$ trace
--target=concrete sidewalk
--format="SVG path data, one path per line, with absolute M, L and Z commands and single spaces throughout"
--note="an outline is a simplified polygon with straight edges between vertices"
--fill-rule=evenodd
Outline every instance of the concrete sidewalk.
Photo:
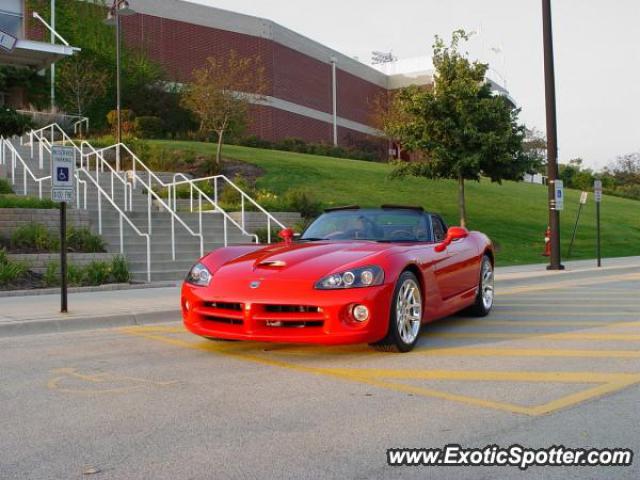
M 168 287 L 95 292 L 69 293 L 68 300 L 68 313 L 64 314 L 60 313 L 60 294 L 6 297 L 0 298 L 0 337 L 24 335 L 36 333 L 51 333 L 63 331 L 136 325 L 180 320 L 179 295 L 179 286 Z
M 0 337 L 16 336 L 40 333 L 53 333 L 63 331 L 113 327 L 179 321 L 181 317 L 179 303 L 179 286 L 170 287 L 75 293 L 69 293 L 69 314 L 59 314 L 60 302 L 59 293 L 45 295 L 4 297 L 0 298 Z M 625 257 L 622 258 L 603 259 L 603 267 L 597 268 L 594 260 L 576 261 L 565 262 L 566 271 L 546 271 L 546 264 L 500 267 L 496 269 L 496 292 L 499 299 L 500 287 L 513 286 L 526 282 L 544 282 L 547 278 L 566 279 L 603 272 L 602 274 L 628 271 L 640 272 L 640 257 Z

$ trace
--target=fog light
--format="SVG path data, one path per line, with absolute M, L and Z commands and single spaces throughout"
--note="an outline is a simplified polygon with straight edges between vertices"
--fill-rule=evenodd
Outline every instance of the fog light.
M 358 322 L 362 322 L 366 321 L 369 317 L 369 311 L 367 307 L 363 305 L 357 305 L 352 309 L 353 316 Z

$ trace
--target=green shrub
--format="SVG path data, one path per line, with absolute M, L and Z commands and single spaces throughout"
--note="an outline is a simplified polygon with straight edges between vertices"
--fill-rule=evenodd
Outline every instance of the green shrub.
M 0 108 L 0 135 L 7 137 L 23 134 L 33 127 L 33 123 L 29 117 L 22 115 L 10 108 L 4 108 Z
M 308 219 L 314 218 L 321 214 L 323 210 L 323 206 L 321 202 L 315 199 L 310 193 L 300 189 L 296 189 L 285 192 L 283 204 L 292 210 L 300 213 L 303 218 Z
M 271 142 L 254 135 L 246 137 L 239 141 L 239 145 L 255 148 L 271 149 L 274 148 L 274 144 Z
M 265 227 L 256 229 L 254 233 L 258 236 L 259 243 L 264 244 L 268 244 L 268 229 Z M 276 243 L 282 241 L 278 236 L 280 229 L 272 227 L 271 230 L 271 243 Z
M 310 143 L 298 138 L 286 138 L 278 142 L 272 142 L 264 140 L 254 135 L 242 139 L 237 143 L 240 145 L 254 148 L 273 149 L 341 158 L 346 158 L 370 161 L 374 161 L 386 159 L 386 154 L 382 145 L 380 142 L 349 137 L 343 141 L 348 145 L 343 147 L 325 143 Z
M 16 228 L 10 239 L 11 247 L 13 250 L 42 252 L 54 251 L 59 248 L 59 241 L 43 224 L 31 223 Z
M 239 191 L 227 184 L 224 187 L 219 195 L 219 202 L 225 210 L 230 210 L 239 209 L 241 204 L 241 195 Z M 247 180 L 240 174 L 236 174 L 233 180 L 233 182 L 237 187 L 250 196 L 252 195 L 252 190 Z M 244 206 L 249 207 L 248 203 Z
M 40 199 L 32 197 L 27 197 L 8 194 L 0 194 L 0 208 L 30 208 L 51 209 L 58 208 L 58 204 L 48 199 Z
M 58 234 L 47 229 L 43 224 L 31 223 L 16 228 L 10 240 L 10 244 L 11 248 L 19 251 L 40 252 L 55 252 L 59 250 L 60 246 Z M 105 251 L 105 244 L 101 237 L 93 234 L 85 227 L 79 228 L 69 227 L 67 230 L 67 250 L 74 252 L 96 253 Z
M 208 196 L 214 201 L 214 188 L 211 183 L 206 181 L 202 181 L 195 184 L 204 194 Z M 190 186 L 187 184 L 181 184 L 176 189 L 176 198 L 182 199 L 186 199 L 190 198 L 191 190 Z M 168 190 L 167 188 L 155 189 L 155 191 L 161 198 L 165 199 L 167 198 Z M 198 196 L 198 191 L 194 188 L 193 194 L 194 202 L 197 202 Z M 207 202 L 203 197 L 203 207 Z
M 0 248 L 0 286 L 6 286 L 20 279 L 28 270 L 27 265 L 21 262 L 10 261 L 5 250 Z
M 0 179 L 0 194 L 12 194 L 13 192 L 12 186 L 8 180 L 1 178 Z
M 72 264 L 67 264 L 67 282 L 69 286 L 81 286 L 85 285 L 84 281 L 85 277 L 85 270 L 83 267 Z
M 77 228 L 71 227 L 67 229 L 67 249 L 70 251 L 92 253 L 105 252 L 105 244 L 101 237 L 93 234 L 87 227 Z
M 115 283 L 128 283 L 131 277 L 127 261 L 124 256 L 118 255 L 112 260 L 111 265 L 111 274 L 112 278 Z
M 164 134 L 164 128 L 162 120 L 158 117 L 154 116 L 140 116 L 135 119 L 134 124 L 135 133 L 138 137 L 145 138 L 162 138 Z
M 54 287 L 59 286 L 60 283 L 59 262 L 51 261 L 47 263 L 45 272 L 43 278 L 44 286 L 49 287 Z
M 111 275 L 111 263 L 102 261 L 92 261 L 84 267 L 83 272 L 82 279 L 85 284 L 93 286 L 109 283 Z

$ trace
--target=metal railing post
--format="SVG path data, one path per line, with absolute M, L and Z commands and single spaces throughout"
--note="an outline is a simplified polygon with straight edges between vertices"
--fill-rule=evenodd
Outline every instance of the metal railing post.
M 101 194 L 99 190 L 97 196 L 98 214 L 99 234 L 102 234 L 102 220 L 101 201 Z
M 270 244 L 271 244 L 271 220 L 269 216 L 267 216 L 267 243 Z
M 121 213 L 119 217 L 120 239 L 120 254 L 124 254 L 124 247 L 123 228 L 123 214 Z

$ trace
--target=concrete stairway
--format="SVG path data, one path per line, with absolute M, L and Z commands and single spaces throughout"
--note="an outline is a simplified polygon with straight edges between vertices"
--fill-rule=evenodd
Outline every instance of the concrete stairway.
M 175 245 L 175 261 L 172 254 L 171 215 L 164 207 L 159 207 L 156 202 L 152 202 L 151 211 L 151 236 L 150 249 L 151 281 L 182 280 L 191 266 L 200 256 L 200 238 L 191 234 L 181 223 L 174 219 Z M 86 208 L 89 212 L 93 232 L 101 234 L 107 245 L 107 252 L 120 252 L 120 214 L 103 195 L 99 206 L 98 191 L 85 172 L 80 172 L 80 178 L 87 182 L 87 193 Z M 123 251 L 129 263 L 133 280 L 143 282 L 147 281 L 147 242 L 145 237 L 139 236 L 127 222 L 123 220 L 122 225 Z M 202 212 L 202 221 L 205 253 L 219 247 L 224 246 L 224 218 L 221 213 Z M 132 193 L 132 211 L 125 212 L 130 221 L 143 233 L 148 233 L 148 197 L 143 187 L 139 186 Z M 49 176 L 49 159 L 47 154 L 42 171 L 38 168 L 37 147 L 34 147 L 34 158 L 30 159 L 30 148 L 16 140 L 11 142 L 22 158 L 28 165 L 36 177 Z M 227 244 L 251 243 L 254 238 L 244 234 L 228 220 L 227 225 Z M 199 233 L 199 213 L 177 211 L 177 214 L 193 232 Z M 124 211 L 124 185 L 118 180 L 113 181 L 113 200 Z M 14 192 L 21 195 L 25 194 L 23 186 L 24 169 L 18 161 L 15 173 Z M 111 173 L 99 173 L 98 184 L 111 196 Z M 38 185 L 27 173 L 26 194 L 30 196 L 38 196 Z M 11 178 L 10 165 L 7 161 L 4 165 L 0 165 L 0 176 Z M 45 180 L 42 186 L 42 198 L 50 198 L 50 180 Z M 81 200 L 81 208 L 84 208 L 84 196 L 82 186 L 77 193 Z M 69 208 L 78 208 L 75 201 Z M 95 169 L 90 173 L 95 179 Z

